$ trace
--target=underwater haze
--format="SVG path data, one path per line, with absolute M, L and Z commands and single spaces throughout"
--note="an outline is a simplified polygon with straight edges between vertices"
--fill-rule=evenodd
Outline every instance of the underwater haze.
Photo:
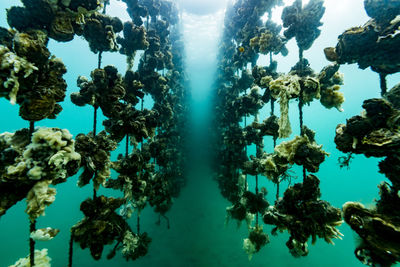
M 243 239 L 248 237 L 248 228 L 244 221 L 239 227 L 235 220 L 226 223 L 226 207 L 233 205 L 221 195 L 213 167 L 219 147 L 215 146 L 214 112 L 216 83 L 226 8 L 236 1 L 220 0 L 209 1 L 175 0 L 178 9 L 185 52 L 183 56 L 186 74 L 185 90 L 190 90 L 186 129 L 179 128 L 186 135 L 185 166 L 186 182 L 169 211 L 165 214 L 169 219 L 170 229 L 163 217 L 158 225 L 159 215 L 148 205 L 140 212 L 141 228 L 152 238 L 147 255 L 129 262 L 119 253 L 110 261 L 105 256 L 115 245 L 106 245 L 101 260 L 94 260 L 88 249 L 81 249 L 78 243 L 73 244 L 74 251 L 73 256 L 75 266 L 161 266 L 165 267 L 246 266 L 291 267 L 300 266 L 353 267 L 364 265 L 354 256 L 354 251 L 361 241 L 358 235 L 345 222 L 338 228 L 343 235 L 342 239 L 334 239 L 334 246 L 319 238 L 313 246 L 310 239 L 307 257 L 293 257 L 286 246 L 289 235 L 286 231 L 275 236 L 270 234 L 272 226 L 264 224 L 264 232 L 269 234 L 270 242 L 250 258 L 243 250 Z M 338 150 L 334 141 L 337 125 L 362 112 L 362 104 L 365 99 L 380 98 L 379 75 L 368 68 L 363 70 L 358 68 L 356 64 L 342 64 L 339 69 L 344 76 L 344 83 L 340 89 L 345 99 L 342 112 L 335 109 L 327 109 L 315 101 L 303 107 L 304 124 L 315 132 L 315 139 L 329 155 L 321 165 L 317 174 L 320 180 L 321 199 L 328 201 L 333 206 L 339 208 L 348 201 L 360 202 L 367 208 L 372 208 L 379 197 L 377 185 L 386 180 L 385 176 L 379 172 L 378 163 L 383 158 L 367 157 L 362 154 L 354 154 L 349 168 L 340 168 L 337 159 L 345 154 Z M 71 94 L 80 90 L 77 84 L 77 77 L 81 75 L 89 77 L 92 70 L 98 67 L 98 55 L 91 52 L 87 41 L 82 36 L 75 36 L 71 42 L 60 42 L 50 39 L 48 49 L 66 65 L 67 73 L 63 76 L 67 84 L 65 101 L 61 103 L 63 110 L 55 119 L 44 119 L 36 122 L 35 127 L 55 127 L 69 130 L 74 139 L 80 133 L 91 132 L 93 124 L 93 108 L 88 105 L 81 107 L 71 103 Z M 45 215 L 37 218 L 36 229 L 50 227 L 59 229 L 60 233 L 51 241 L 36 241 L 36 249 L 47 248 L 52 267 L 67 267 L 70 235 L 70 228 L 84 217 L 80 209 L 80 203 L 93 194 L 92 184 L 77 188 L 80 172 L 56 186 L 57 190 L 56 200 L 45 211 Z M 304 57 L 308 59 L 311 68 L 318 71 L 330 63 L 325 57 L 324 48 L 337 45 L 339 35 L 351 27 L 363 25 L 369 18 L 364 8 L 364 0 L 324 0 L 325 10 L 322 20 L 321 33 L 310 49 L 304 51 Z M 29 255 L 29 216 L 25 213 L 26 203 L 25 199 L 12 206 L 0 219 L 0 267 L 13 265 L 18 259 Z M 30 123 L 19 117 L 19 104 L 12 105 L 7 97 L 0 97 L 0 133 L 11 132 L 28 127 Z M 274 55 L 279 73 L 288 73 L 298 60 L 298 49 L 294 37 L 286 45 L 289 52 L 287 56 Z M 102 57 L 103 66 L 114 65 L 120 74 L 127 71 L 126 56 L 119 53 L 103 52 Z M 111 0 L 107 8 L 107 15 L 119 17 L 124 22 L 131 19 L 126 10 L 125 1 Z M 293 132 L 288 138 L 278 139 L 278 144 L 299 135 L 298 101 L 290 101 L 289 116 Z M 8 29 L 6 10 L 12 6 L 23 6 L 20 0 L 0 0 L 0 26 Z M 266 198 L 270 204 L 274 203 L 276 186 L 263 176 L 259 176 L 258 187 L 265 187 L 268 192 Z M 100 187 L 96 195 L 121 197 L 124 193 Z M 294 166 L 291 185 L 302 182 L 302 167 Z M 393 88 L 400 80 L 400 74 L 387 75 L 387 88 Z M 273 9 L 272 20 L 279 24 L 284 5 Z M 124 141 L 111 154 L 111 160 L 115 161 L 125 148 Z M 270 115 L 269 104 L 261 108 L 258 115 L 262 120 Z M 270 152 L 274 149 L 272 138 L 264 138 L 264 150 Z M 144 109 L 151 109 L 155 101 L 147 94 L 144 98 Z M 102 122 L 108 117 L 98 110 L 98 132 L 104 129 Z M 261 55 L 256 64 L 264 67 L 269 64 L 269 56 Z M 142 52 L 135 53 L 133 70 L 138 70 Z M 136 229 L 136 211 L 128 222 L 132 229 Z M 247 146 L 248 155 L 256 155 L 256 145 Z M 248 178 L 248 188 L 255 188 L 255 180 Z M 254 116 L 246 116 L 247 125 L 254 121 Z M 288 188 L 288 181 L 283 181 L 280 188 Z M 112 170 L 110 178 L 117 178 L 117 172 Z M 284 1 L 286 6 L 292 5 L 294 1 Z M 243 119 L 239 124 L 245 127 Z M 279 193 L 282 198 L 284 189 Z M 303 6 L 309 2 L 303 0 Z M 279 104 L 275 108 L 279 113 Z

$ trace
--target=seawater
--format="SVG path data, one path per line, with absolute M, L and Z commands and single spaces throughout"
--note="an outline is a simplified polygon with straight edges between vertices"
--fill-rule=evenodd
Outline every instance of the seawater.
M 319 239 L 315 245 L 309 244 L 310 254 L 306 257 L 293 259 L 285 245 L 289 235 L 285 233 L 270 237 L 270 243 L 249 261 L 247 255 L 242 249 L 243 240 L 248 234 L 245 224 L 238 227 L 234 221 L 225 226 L 225 209 L 229 204 L 220 194 L 217 184 L 213 179 L 208 155 L 214 149 L 209 146 L 212 86 L 217 63 L 218 43 L 223 23 L 224 9 L 210 8 L 204 13 L 196 7 L 183 12 L 182 17 L 185 43 L 187 71 L 192 92 L 191 115 L 191 138 L 190 163 L 187 173 L 187 183 L 168 215 L 172 229 L 167 229 L 164 220 L 159 227 L 155 223 L 159 217 L 148 207 L 141 213 L 142 227 L 153 239 L 147 255 L 133 262 L 127 262 L 118 254 L 111 262 L 104 256 L 112 247 L 106 247 L 101 261 L 93 261 L 88 250 L 81 250 L 78 244 L 74 244 L 74 266 L 168 266 L 172 267 L 187 266 L 267 266 L 274 267 L 313 266 L 340 267 L 363 266 L 353 255 L 358 236 L 344 223 L 339 229 L 344 235 L 343 240 L 335 240 L 335 246 L 329 245 Z M 330 155 L 322 165 L 317 175 L 321 181 L 322 198 L 338 208 L 347 201 L 358 201 L 370 207 L 378 196 L 377 184 L 387 179 L 377 171 L 379 159 L 356 155 L 349 169 L 340 169 L 337 160 L 343 154 L 335 148 L 334 139 L 336 125 L 361 112 L 363 100 L 380 96 L 378 75 L 368 70 L 359 70 L 355 64 L 341 66 L 340 70 L 344 75 L 344 85 L 341 89 L 345 96 L 344 111 L 328 110 L 315 101 L 304 108 L 304 123 L 316 132 L 316 139 Z M 92 107 L 75 107 L 70 101 L 69 95 L 78 90 L 76 80 L 79 75 L 89 76 L 91 70 L 97 67 L 97 55 L 90 52 L 87 42 L 76 36 L 72 42 L 60 43 L 50 40 L 49 47 L 51 53 L 62 59 L 68 70 L 64 78 L 68 82 L 67 96 L 62 104 L 63 110 L 56 120 L 38 121 L 37 126 L 66 128 L 75 136 L 79 133 L 88 133 L 92 126 Z M 91 195 L 91 186 L 80 188 L 76 187 L 77 178 L 76 174 L 65 183 L 57 185 L 56 201 L 46 209 L 46 216 L 38 219 L 37 228 L 50 226 L 62 230 L 54 240 L 47 242 L 37 242 L 36 249 L 48 248 L 53 267 L 67 266 L 69 228 L 84 217 L 79 208 L 80 203 Z M 304 53 L 314 70 L 318 71 L 328 64 L 323 55 L 323 47 L 336 45 L 338 35 L 348 28 L 361 25 L 369 19 L 363 10 L 363 0 L 326 0 L 326 10 L 323 20 L 322 32 L 311 49 Z M 9 210 L 0 220 L 0 266 L 8 266 L 29 253 L 28 244 L 29 229 L 28 216 L 24 213 L 26 202 L 22 201 Z M 3 97 L 0 101 L 0 132 L 12 132 L 29 125 L 18 116 L 18 105 L 12 106 Z M 297 60 L 297 49 L 293 39 L 288 44 L 289 56 L 275 58 L 278 62 L 278 71 L 287 73 Z M 126 70 L 126 59 L 117 53 L 104 53 L 102 65 L 115 65 L 121 74 Z M 107 13 L 123 20 L 129 19 L 122 2 L 112 1 Z M 1 0 L 0 5 L 0 26 L 7 27 L 5 9 L 13 5 L 22 5 L 18 0 Z M 290 117 L 294 134 L 299 134 L 297 102 L 290 104 Z M 271 182 L 261 179 L 260 184 L 269 190 L 268 199 L 272 204 L 275 190 Z M 400 77 L 398 73 L 388 77 L 388 88 L 392 87 Z M 101 189 L 98 194 L 116 195 L 112 191 Z M 264 108 L 260 115 L 261 119 L 268 115 L 269 108 Z M 151 108 L 152 102 L 150 98 L 145 98 L 145 107 Z M 265 143 L 265 150 L 272 151 L 272 141 Z M 267 65 L 266 57 L 260 57 L 258 64 Z M 255 154 L 255 147 L 249 147 L 249 154 Z M 113 153 L 113 158 L 122 151 L 121 148 Z M 297 176 L 301 176 L 301 170 L 294 168 Z M 253 180 L 249 179 L 249 187 L 254 188 Z M 203 5 L 212 5 L 212 1 L 205 1 Z M 267 233 L 271 227 L 264 226 Z M 301 182 L 300 178 L 291 182 Z M 104 117 L 100 116 L 98 120 L 102 121 Z M 246 118 L 251 122 L 253 118 Z

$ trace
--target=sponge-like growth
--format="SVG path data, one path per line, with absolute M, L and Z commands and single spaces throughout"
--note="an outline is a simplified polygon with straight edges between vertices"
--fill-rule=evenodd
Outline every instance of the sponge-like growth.
M 51 204 L 55 201 L 56 189 L 54 188 L 48 188 L 52 181 L 46 180 L 36 183 L 29 192 L 27 196 L 27 205 L 26 212 L 29 216 L 32 221 L 36 220 L 40 216 L 45 215 L 45 208 Z
M 318 77 L 321 87 L 321 97 L 320 101 L 322 105 L 329 109 L 333 107 L 340 111 L 344 111 L 341 106 L 345 99 L 343 93 L 339 92 L 340 87 L 343 83 L 343 75 L 339 71 L 339 64 L 332 64 L 324 67 L 318 75 Z
M 0 216 L 4 214 L 6 210 L 22 199 L 26 197 L 38 181 L 49 181 L 53 184 L 64 182 L 66 178 L 72 176 L 77 172 L 80 162 L 80 155 L 75 150 L 74 141 L 68 131 L 55 128 L 38 128 L 33 134 L 31 140 L 27 129 L 23 129 L 13 133 L 6 133 L 0 134 L 0 158 L 2 158 L 0 165 Z
M 36 241 L 48 241 L 53 239 L 60 231 L 59 229 L 54 229 L 50 227 L 46 227 L 48 228 L 43 228 L 35 230 L 36 231 L 31 232 L 30 237 L 31 238 Z
M 33 71 L 38 70 L 34 65 L 23 58 L 10 51 L 6 46 L 0 45 L 0 81 L 1 85 L 0 89 L 6 89 L 2 92 L 4 90 L 0 90 L 0 96 L 8 92 L 8 96 L 11 104 L 15 104 L 19 88 L 19 84 L 18 77 L 26 78 L 31 75 Z
M 295 164 L 304 166 L 308 171 L 313 172 L 318 172 L 320 164 L 325 160 L 325 156 L 330 155 L 323 150 L 322 149 L 322 145 L 318 145 L 315 141 L 310 139 L 306 134 L 302 136 L 297 136 L 292 140 L 283 142 L 276 147 L 275 151 L 279 157 L 286 159 L 289 164 Z
M 146 232 L 143 233 L 138 235 L 131 232 L 131 231 L 127 230 L 124 235 L 122 252 L 123 256 L 128 260 L 130 259 L 135 260 L 140 257 L 146 255 L 148 250 L 148 247 L 151 241 L 151 240 L 150 236 L 149 238 Z
M 251 228 L 248 238 L 244 239 L 243 246 L 243 248 L 248 255 L 249 259 L 250 261 L 252 257 L 252 256 L 268 243 L 269 243 L 269 237 L 265 232 L 264 234 L 262 226 L 258 225 L 255 225 L 257 226 Z
M 25 147 L 19 156 L 15 158 L 14 164 L 12 164 L 7 167 L 7 171 L 2 178 L 4 180 L 25 180 L 26 178 L 33 180 L 52 180 L 53 184 L 63 182 L 66 178 L 75 174 L 79 165 L 81 156 L 75 151 L 74 141 L 68 130 L 64 129 L 42 127 L 37 129 L 32 136 L 31 143 Z M 13 146 L 16 141 L 11 138 L 12 134 L 5 133 L 1 135 L 7 140 L 9 140 L 9 145 Z
M 51 267 L 50 260 L 51 262 L 51 259 L 47 254 L 48 249 L 45 248 L 41 250 L 35 250 L 34 256 L 35 258 L 35 266 L 42 267 Z M 28 255 L 27 257 L 19 259 L 14 265 L 8 266 L 11 267 L 31 267 L 30 260 L 30 256 Z
M 289 137 L 292 132 L 289 119 L 289 99 L 297 98 L 300 94 L 301 89 L 300 84 L 300 78 L 296 75 L 283 75 L 272 81 L 269 84 L 269 89 L 271 90 L 271 94 L 275 99 L 279 99 L 280 108 L 279 129 L 279 138 L 284 138 Z

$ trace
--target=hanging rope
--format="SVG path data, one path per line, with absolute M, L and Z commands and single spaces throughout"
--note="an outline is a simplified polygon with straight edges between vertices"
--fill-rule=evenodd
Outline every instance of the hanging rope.
M 93 123 L 93 137 L 95 137 L 97 133 L 96 134 L 97 126 L 97 111 L 98 107 L 96 106 L 94 106 L 94 110 Z
M 30 266 L 34 266 L 35 264 L 35 260 L 34 256 L 35 250 L 35 241 L 31 238 L 29 238 L 30 256 Z M 31 220 L 30 223 L 30 230 L 29 234 L 35 231 L 36 231 L 36 220 Z
M 98 107 L 96 103 L 94 106 L 93 124 L 93 138 L 97 137 L 96 136 L 97 124 L 97 111 Z M 98 69 L 102 68 L 101 67 L 102 59 L 102 51 L 99 51 L 98 58 Z M 97 193 L 95 187 L 93 189 L 93 198 L 94 200 L 97 196 Z M 103 12 L 105 12 L 106 7 L 106 3 L 105 2 Z
M 247 179 L 248 181 L 247 172 L 245 175 L 245 184 L 244 182 L 245 187 L 245 191 L 247 191 L 248 187 L 247 186 Z M 247 126 L 247 116 L 245 113 L 244 120 L 244 128 L 248 127 Z M 247 159 L 247 145 L 245 144 L 244 148 L 246 156 Z M 247 89 L 246 87 L 245 93 L 247 96 Z M 238 170 L 238 175 L 237 179 L 239 179 L 239 172 Z
M 280 181 L 279 179 L 279 177 L 276 183 L 277 186 L 276 191 L 276 202 L 279 198 Z M 273 98 L 271 98 L 271 116 L 275 115 L 274 114 L 274 107 L 275 99 Z M 277 135 L 273 136 L 273 149 L 275 149 L 277 140 L 277 136 L 275 136 Z M 272 61 L 272 54 L 271 56 L 271 63 Z
M 99 50 L 98 57 L 98 69 L 102 68 L 101 67 L 102 61 L 102 53 L 104 52 L 100 51 Z
M 34 131 L 34 121 L 30 121 L 29 124 L 29 140 L 31 138 Z
M 96 104 L 94 107 L 93 125 L 93 138 L 97 137 L 96 136 L 97 122 L 97 110 L 98 108 Z M 95 187 L 93 187 L 93 199 L 96 199 L 97 195 L 97 193 Z M 97 170 L 95 171 L 95 175 L 96 177 Z
M 280 182 L 278 177 L 278 180 L 276 184 L 277 184 L 276 197 L 276 202 L 279 198 L 279 192 Z
M 128 157 L 129 151 L 129 136 L 127 133 L 126 138 L 126 142 L 125 153 L 126 159 Z
M 272 56 L 272 52 L 269 53 L 270 59 L 270 66 L 271 66 L 273 61 Z
M 275 110 L 275 101 L 276 101 L 272 96 L 271 99 L 271 110 L 270 115 L 273 116 L 274 116 Z M 277 185 L 276 192 L 276 202 L 279 198 L 280 182 L 279 177 L 278 180 L 276 182 L 276 187 Z M 273 148 L 274 150 L 277 144 L 277 135 L 273 136 Z M 272 65 L 273 60 L 272 56 L 272 52 L 270 52 L 270 68 Z
M 34 253 L 35 249 L 35 241 L 31 238 L 29 238 L 29 242 L 30 260 L 30 265 L 33 266 L 35 265 Z M 29 237 L 30 235 L 30 233 L 34 232 L 36 229 L 36 220 L 30 220 L 29 233 Z M 34 121 L 30 121 L 29 124 L 29 143 L 34 131 Z
M 273 98 L 271 98 L 271 111 L 270 115 L 273 116 L 274 114 L 274 107 L 275 99 Z
M 299 59 L 301 64 L 302 64 L 303 58 L 303 49 L 299 48 Z
M 303 97 L 303 90 L 302 86 L 300 90 L 299 101 L 299 118 L 300 134 L 301 136 L 304 134 L 303 129 L 303 108 L 304 104 Z M 301 67 L 300 72 L 302 76 L 303 73 L 303 49 L 299 47 L 299 62 Z M 303 183 L 306 179 L 306 175 L 307 176 L 305 167 L 303 165 Z
M 68 267 L 72 267 L 73 259 L 73 235 L 71 231 L 71 234 L 69 242 L 68 262 Z M 93 138 L 95 138 L 97 133 L 97 111 L 98 107 L 96 103 L 93 107 L 94 108 L 93 117 L 93 128 L 92 132 L 93 134 Z M 97 68 L 101 70 L 102 60 L 102 55 L 103 51 L 99 51 L 98 56 Z M 109 3 L 109 0 L 104 1 L 104 6 L 102 12 L 103 15 L 106 14 L 106 8 Z M 97 192 L 94 186 L 93 188 L 93 199 L 94 201 L 97 197 Z M 97 171 L 95 171 L 95 176 L 97 175 Z
M 69 248 L 68 263 L 68 267 L 72 267 L 73 257 L 73 235 L 71 231 L 71 233 L 69 243 Z
M 140 214 L 138 211 L 137 218 L 137 233 L 139 236 L 140 232 Z
M 303 105 L 302 94 L 302 90 L 301 88 L 299 100 L 299 106 L 298 104 L 299 110 L 299 121 L 300 131 L 300 135 L 303 135 Z
M 255 179 L 256 183 L 255 188 L 256 195 L 258 195 L 259 190 L 258 189 L 258 176 L 256 173 Z M 259 215 L 257 211 L 256 216 L 256 226 L 258 226 L 259 222 L 258 223 L 259 219 Z
M 106 7 L 109 3 L 109 1 L 105 1 L 102 13 L 103 15 L 106 14 Z
M 302 94 L 303 90 L 301 88 L 300 92 L 299 103 L 299 117 L 300 131 L 300 135 L 302 136 L 304 135 L 303 126 L 303 103 Z M 306 175 L 307 176 L 305 167 L 303 165 L 303 183 L 306 179 Z
M 382 98 L 386 93 L 387 91 L 387 84 L 386 80 L 387 74 L 385 73 L 379 73 L 380 80 L 381 94 Z
M 140 232 L 140 212 L 138 209 L 137 218 L 137 233 L 139 236 Z M 144 107 L 144 98 L 142 98 L 141 101 L 141 111 L 143 111 Z M 142 152 L 143 148 L 143 141 L 141 141 L 140 144 L 140 149 Z
M 94 139 L 96 135 L 97 123 L 97 111 L 98 107 L 96 103 L 94 106 L 94 110 L 93 127 L 93 137 Z M 101 69 L 102 61 L 102 55 L 103 51 L 99 51 L 98 56 L 98 69 Z M 96 189 L 94 187 L 93 189 L 93 199 L 96 199 L 97 195 Z M 107 0 L 104 4 L 103 12 L 101 13 L 105 14 L 106 12 L 106 7 L 108 2 Z M 96 172 L 98 171 L 95 171 L 95 175 L 96 177 Z

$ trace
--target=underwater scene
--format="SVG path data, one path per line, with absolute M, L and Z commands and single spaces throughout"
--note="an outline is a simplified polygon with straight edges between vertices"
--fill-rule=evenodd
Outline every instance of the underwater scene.
M 0 0 L 0 267 L 144 266 L 169 267 L 237 266 L 306 267 L 400 266 L 400 95 L 400 0 Z

